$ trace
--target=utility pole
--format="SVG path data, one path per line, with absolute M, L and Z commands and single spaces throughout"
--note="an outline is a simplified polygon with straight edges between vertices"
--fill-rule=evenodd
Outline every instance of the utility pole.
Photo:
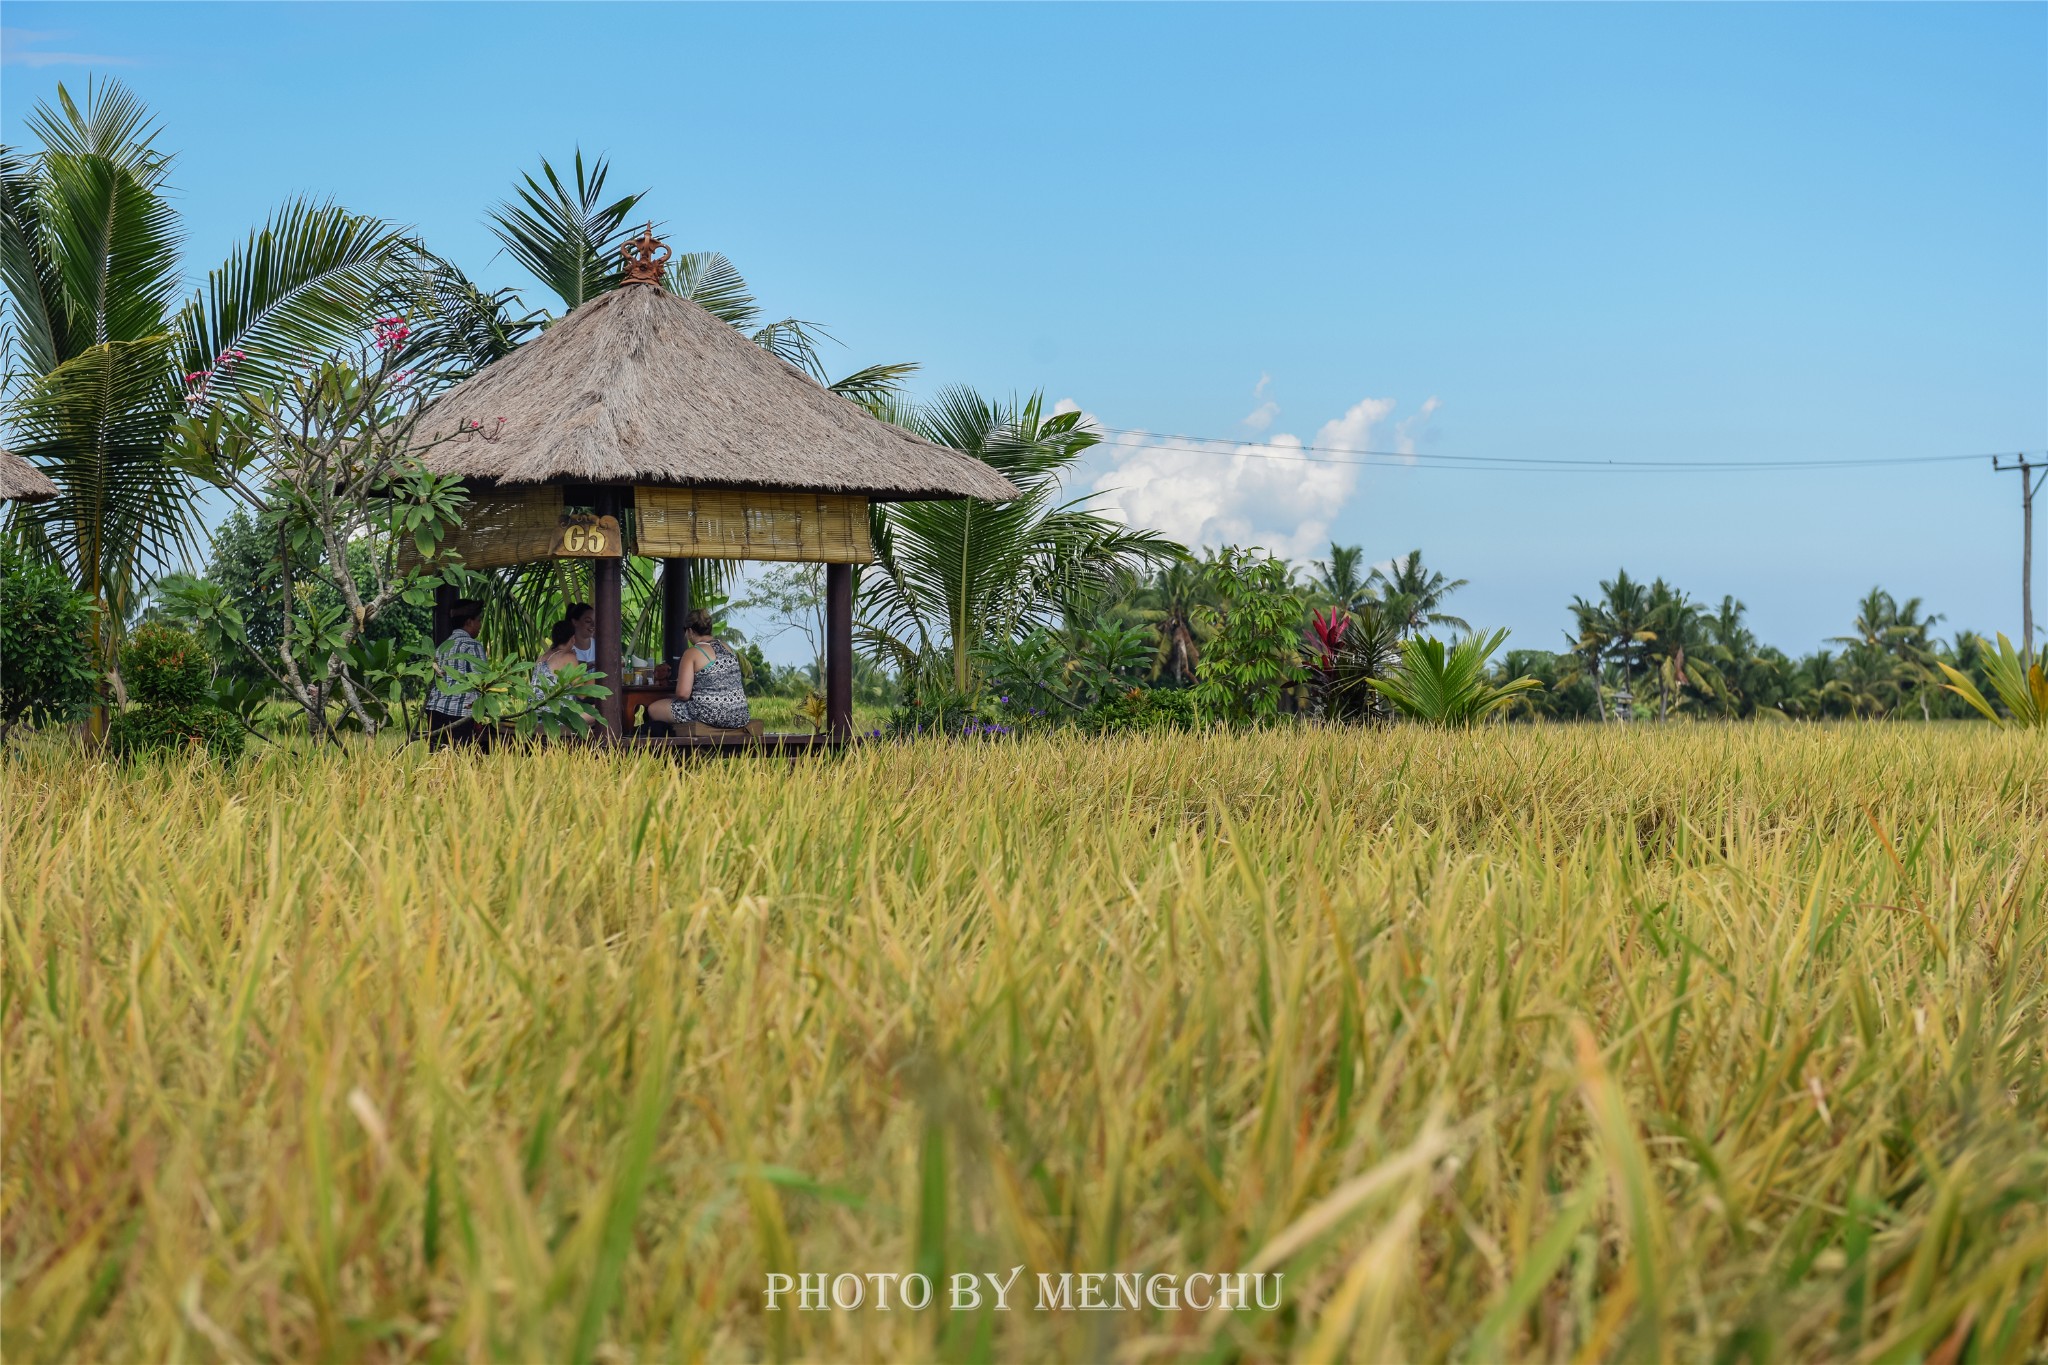
M 1993 456 L 1994 471 L 2003 472 L 2019 472 L 2020 478 L 2023 518 L 2022 591 L 2022 621 L 2023 639 L 2021 653 L 2024 667 L 2032 667 L 2034 639 L 2031 593 L 2033 506 L 2034 495 L 2048 479 L 2048 463 L 2038 465 L 2030 463 L 2025 453 L 2015 456 L 2015 463 L 2004 463 L 2001 457 Z M 2032 476 L 2037 468 L 2044 470 L 2041 478 L 2037 480 Z

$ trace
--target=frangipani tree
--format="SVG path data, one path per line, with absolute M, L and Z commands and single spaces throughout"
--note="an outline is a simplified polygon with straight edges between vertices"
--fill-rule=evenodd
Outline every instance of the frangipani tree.
M 39 150 L 0 149 L 0 268 L 11 322 L 6 409 L 12 447 L 38 464 L 61 488 L 57 499 L 12 508 L 9 529 L 29 553 L 58 563 L 100 607 L 104 663 L 156 577 L 198 542 L 197 502 L 211 473 L 180 463 L 170 436 L 200 392 L 216 398 L 269 387 L 365 333 L 376 300 L 415 252 L 398 229 L 331 204 L 300 200 L 282 207 L 210 276 L 206 288 L 179 306 L 181 230 L 163 188 L 173 159 L 155 146 L 158 128 L 145 106 L 119 82 L 91 86 L 82 108 L 63 85 L 28 118 Z

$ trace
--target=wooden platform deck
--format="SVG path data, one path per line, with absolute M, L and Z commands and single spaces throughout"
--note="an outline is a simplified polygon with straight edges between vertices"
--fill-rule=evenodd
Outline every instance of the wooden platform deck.
M 856 741 L 809 733 L 771 733 L 758 736 L 741 733 L 726 736 L 671 737 L 667 736 L 629 736 L 612 742 L 629 749 L 682 755 L 691 753 L 750 754 L 772 757 L 797 757 L 822 756 L 842 751 Z

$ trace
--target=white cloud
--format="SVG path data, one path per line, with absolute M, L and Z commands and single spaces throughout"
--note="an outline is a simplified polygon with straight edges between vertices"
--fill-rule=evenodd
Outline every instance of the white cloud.
M 1191 546 L 1256 545 L 1288 558 L 1307 559 L 1327 552 L 1334 521 L 1359 485 L 1360 465 L 1301 458 L 1309 445 L 1370 449 L 1374 429 L 1387 420 L 1397 406 L 1392 398 L 1364 399 L 1318 429 L 1312 443 L 1286 432 L 1231 448 L 1166 446 L 1148 435 L 1118 435 L 1107 440 L 1101 452 L 1109 467 L 1093 481 L 1099 506 L 1131 524 L 1153 528 Z
M 1414 454 L 1416 438 L 1426 429 L 1432 417 L 1441 405 L 1437 396 L 1430 396 L 1416 412 L 1401 420 L 1396 427 L 1396 449 L 1403 454 Z
M 1242 425 L 1254 433 L 1265 432 L 1282 411 L 1277 403 L 1266 396 L 1272 382 L 1270 373 L 1263 372 L 1253 391 L 1253 397 L 1261 401 L 1259 406 L 1242 420 Z
M 1387 450 L 1409 454 L 1442 403 L 1434 396 L 1394 424 L 1392 441 L 1376 443 L 1374 435 L 1393 416 L 1398 404 L 1393 398 L 1366 398 L 1319 427 L 1310 442 L 1288 432 L 1234 445 L 1183 442 L 1145 432 L 1109 432 L 1101 419 L 1068 397 L 1055 402 L 1054 413 L 1081 412 L 1084 424 L 1104 437 L 1069 484 L 1093 492 L 1092 508 L 1127 524 L 1155 529 L 1191 547 L 1258 546 L 1288 559 L 1305 560 L 1327 555 L 1335 520 L 1358 487 L 1363 466 L 1316 452 Z M 1254 396 L 1263 395 L 1270 378 L 1263 375 Z
M 36 68 L 55 66 L 122 66 L 135 64 L 133 58 L 115 55 L 62 51 L 33 50 L 43 44 L 70 36 L 62 32 L 35 31 L 15 28 L 0 28 L 0 64 Z

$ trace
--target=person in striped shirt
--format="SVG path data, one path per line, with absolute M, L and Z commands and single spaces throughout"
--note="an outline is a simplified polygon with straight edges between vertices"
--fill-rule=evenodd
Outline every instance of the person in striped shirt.
M 491 733 L 489 726 L 479 725 L 471 716 L 475 693 L 443 691 L 439 679 L 458 673 L 475 673 L 488 657 L 477 635 L 481 627 L 482 603 L 467 598 L 457 603 L 453 612 L 454 628 L 435 653 L 436 678 L 425 703 L 430 749 L 452 744 L 469 744 L 487 748 Z

